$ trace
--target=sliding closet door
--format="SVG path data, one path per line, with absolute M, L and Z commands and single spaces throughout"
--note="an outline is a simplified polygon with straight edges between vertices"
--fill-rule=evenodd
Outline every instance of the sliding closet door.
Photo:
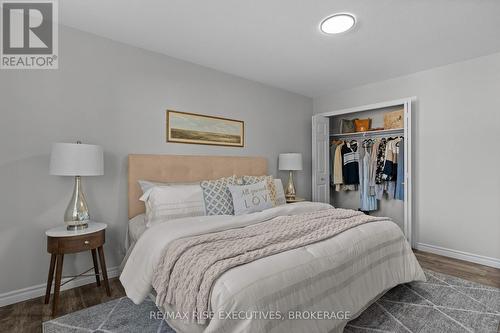
M 313 116 L 312 119 L 312 201 L 330 203 L 329 182 L 329 120 L 327 117 L 319 116 Z

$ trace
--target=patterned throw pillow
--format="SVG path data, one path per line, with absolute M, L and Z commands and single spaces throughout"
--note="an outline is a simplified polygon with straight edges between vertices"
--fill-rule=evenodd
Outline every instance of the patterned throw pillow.
M 281 179 L 274 179 L 274 183 L 276 191 L 276 205 L 282 205 L 286 204 L 286 199 L 285 197 L 283 185 Z
M 238 185 L 245 185 L 243 178 L 244 177 L 241 177 L 235 176 L 235 184 Z
M 275 205 L 271 200 L 270 194 L 265 180 L 254 184 L 244 185 L 229 185 L 228 187 L 232 196 L 235 215 L 239 215 L 262 211 L 271 208 Z
M 243 180 L 243 184 L 246 185 L 250 184 L 254 184 L 261 181 L 265 180 L 268 177 L 272 177 L 270 176 L 265 176 L 267 175 L 261 176 L 251 176 L 245 175 L 241 177 Z
M 200 183 L 200 185 L 203 191 L 203 195 L 205 203 L 205 209 L 206 215 L 233 215 L 234 211 L 231 193 L 228 188 L 228 185 L 234 185 L 236 182 L 236 176 L 232 176 L 230 177 L 222 178 L 214 180 L 205 180 Z
M 277 192 L 273 176 L 243 176 L 243 181 L 245 185 L 254 184 L 260 182 L 265 181 L 267 187 L 270 194 L 271 200 L 273 204 L 273 206 L 277 206 L 280 205 L 279 201 L 277 197 Z

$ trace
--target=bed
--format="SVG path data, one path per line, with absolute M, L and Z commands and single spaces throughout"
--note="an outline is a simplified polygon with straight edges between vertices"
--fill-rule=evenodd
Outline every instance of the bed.
M 176 307 L 161 303 L 161 309 L 169 325 L 179 332 L 341 332 L 348 321 L 354 318 L 386 291 L 399 284 L 417 280 L 425 280 L 424 274 L 399 227 L 388 219 L 379 219 L 373 222 L 361 224 L 341 232 L 333 237 L 289 250 L 270 255 L 229 269 L 219 276 L 211 286 L 208 303 L 211 315 L 206 321 L 186 321 Z M 324 212 L 337 211 L 327 204 L 307 202 L 278 206 L 261 212 L 238 216 L 205 216 L 184 218 L 146 228 L 139 222 L 145 206 L 138 200 L 142 193 L 137 181 L 143 179 L 161 182 L 191 182 L 233 175 L 264 175 L 268 173 L 266 159 L 259 157 L 228 157 L 160 155 L 129 155 L 128 179 L 129 217 L 133 221 L 134 244 L 125 263 L 120 279 L 129 298 L 137 305 L 154 292 L 152 287 L 153 277 L 165 250 L 169 245 L 186 238 L 270 223 L 280 217 L 292 217 Z

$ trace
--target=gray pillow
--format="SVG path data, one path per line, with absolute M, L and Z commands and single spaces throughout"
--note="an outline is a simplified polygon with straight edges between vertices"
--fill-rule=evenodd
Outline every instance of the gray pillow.
M 232 185 L 236 183 L 236 176 L 232 176 L 230 177 L 217 179 L 215 180 L 205 180 L 200 183 L 200 185 L 203 191 L 203 195 L 205 203 L 205 209 L 206 215 L 233 215 L 234 211 L 232 199 L 231 194 L 228 188 L 228 185 Z
M 228 185 L 228 188 L 231 193 L 234 209 L 234 215 L 240 215 L 255 212 L 257 212 L 274 207 L 270 192 L 267 185 L 266 180 L 252 184 L 246 185 Z

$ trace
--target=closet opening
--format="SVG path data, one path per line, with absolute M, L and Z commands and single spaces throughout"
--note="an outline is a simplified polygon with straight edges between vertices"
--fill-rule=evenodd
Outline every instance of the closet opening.
M 365 214 L 390 217 L 403 231 L 408 240 L 412 243 L 411 148 L 411 99 L 401 100 L 330 112 L 313 116 L 313 200 L 327 202 L 338 208 L 345 208 L 363 211 Z

